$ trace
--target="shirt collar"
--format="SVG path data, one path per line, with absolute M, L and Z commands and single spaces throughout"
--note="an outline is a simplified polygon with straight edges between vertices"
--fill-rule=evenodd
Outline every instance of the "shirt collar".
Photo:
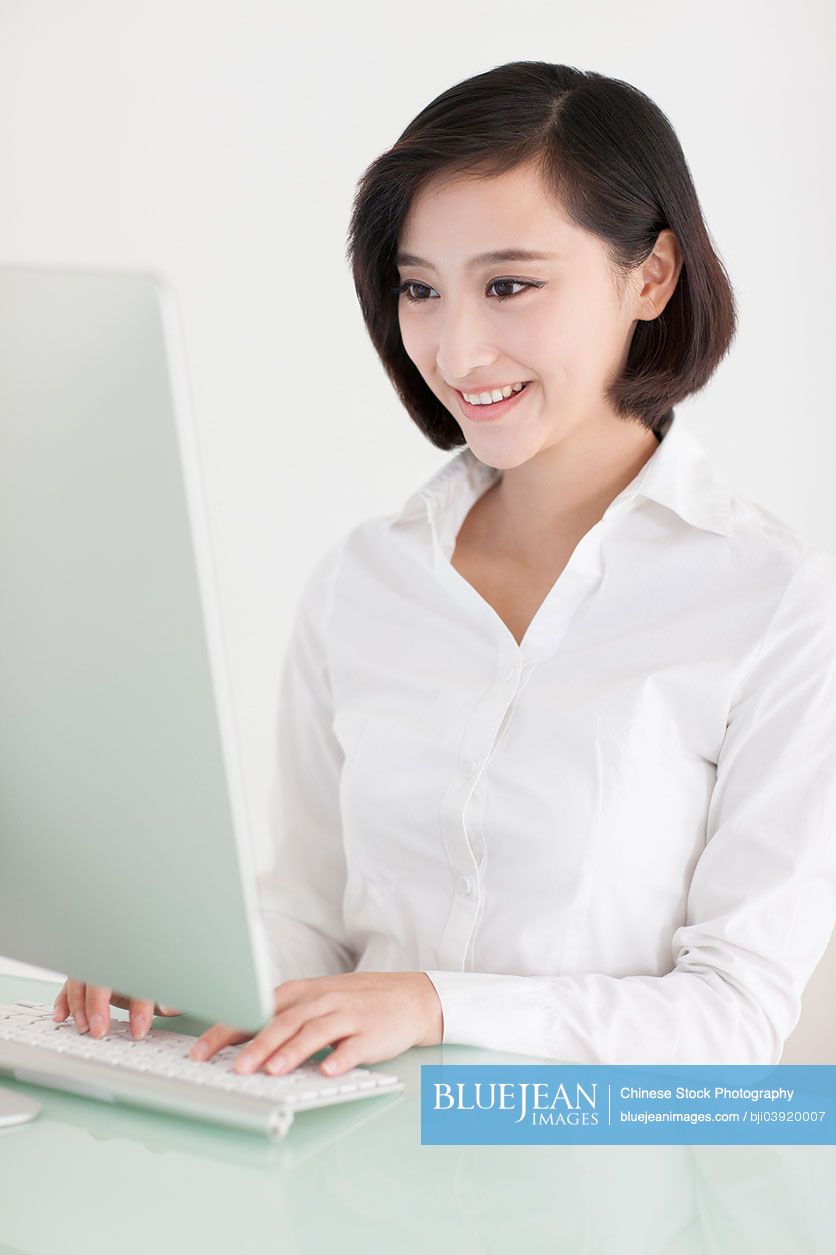
M 716 469 L 693 433 L 675 416 L 655 451 L 618 497 L 624 499 L 641 496 L 654 500 L 671 509 L 689 524 L 727 537 L 732 534 L 730 489 Z M 409 497 L 400 511 L 388 520 L 389 526 L 426 516 L 432 519 L 452 505 L 457 498 L 462 520 L 477 498 L 500 477 L 502 472 L 481 462 L 467 446 L 449 460 Z

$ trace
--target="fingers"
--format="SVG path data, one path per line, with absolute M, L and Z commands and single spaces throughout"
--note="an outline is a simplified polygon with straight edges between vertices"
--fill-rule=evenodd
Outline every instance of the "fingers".
M 67 988 L 68 982 L 65 981 L 55 1000 L 53 1010 L 53 1019 L 57 1022 L 61 1022 L 65 1021 L 69 1012 L 69 1006 L 67 992 Z
M 86 1018 L 89 1024 L 90 1034 L 92 1038 L 102 1038 L 110 1028 L 110 1001 L 112 992 L 109 988 L 87 985 L 84 997 L 84 1007 Z
M 66 982 L 66 993 L 69 1009 L 69 1013 L 73 1018 L 79 1033 L 83 1034 L 89 1032 L 89 1025 L 85 1012 L 85 983 L 70 979 Z
M 252 1035 L 222 1024 L 218 1024 L 209 1029 L 197 1039 L 190 1052 L 189 1057 L 193 1059 L 201 1059 L 208 1060 L 219 1050 L 230 1044 L 236 1044 L 248 1040 Z
M 335 1011 L 319 1018 L 309 1021 L 294 1035 L 282 1043 L 280 1050 L 266 1060 L 265 1069 L 268 1073 L 276 1075 L 286 1073 L 301 1065 L 312 1055 L 324 1047 L 342 1039 L 349 1033 L 349 1022 L 344 1013 Z M 333 1054 L 319 1066 L 330 1074 L 332 1070 L 324 1066 L 333 1056 Z
M 332 1051 L 320 1064 L 320 1070 L 330 1076 L 338 1076 L 365 1063 L 370 1063 L 379 1061 L 378 1057 L 370 1051 L 368 1047 L 364 1048 L 364 1039 L 358 1034 L 347 1037 L 336 1043 L 335 1047 Z
M 110 1005 L 129 1010 L 130 1031 L 134 1039 L 139 1039 L 147 1033 L 156 1010 L 162 1016 L 170 1016 L 182 1014 L 177 1008 L 159 1007 L 151 1001 L 131 998 L 104 987 L 88 985 L 70 978 L 66 981 L 55 1000 L 53 1011 L 53 1021 L 61 1023 L 71 1015 L 80 1034 L 89 1032 L 91 1037 L 100 1038 L 105 1036 L 109 1030 L 111 1021 Z
M 234 1071 L 249 1073 L 264 1065 L 270 1074 L 281 1074 L 289 1071 L 303 1063 L 314 1053 L 323 1047 L 341 1039 L 356 1030 L 354 1019 L 344 1010 L 335 1010 L 312 1018 L 304 1012 L 278 1017 L 259 1034 L 235 1062 Z
M 129 1021 L 131 1033 L 134 1039 L 140 1039 L 145 1036 L 151 1025 L 153 1018 L 157 1014 L 168 1017 L 183 1014 L 177 1008 L 162 1007 L 150 1000 L 127 998 L 117 995 L 111 998 L 112 1004 L 126 1007 L 129 1011 Z
M 79 998 L 84 1026 L 80 1023 L 78 1014 L 76 1020 L 81 1032 L 89 1031 L 92 1038 L 103 1038 L 110 1029 L 110 1004 L 129 1008 L 131 1034 L 136 1039 L 142 1037 L 147 1031 L 153 1016 L 153 1003 L 146 1000 L 129 999 L 107 987 L 84 985 L 78 982 L 80 989 Z
M 130 1004 L 129 1013 L 130 1031 L 133 1039 L 141 1039 L 147 1032 L 153 1018 L 155 1005 L 153 1001 L 132 999 Z

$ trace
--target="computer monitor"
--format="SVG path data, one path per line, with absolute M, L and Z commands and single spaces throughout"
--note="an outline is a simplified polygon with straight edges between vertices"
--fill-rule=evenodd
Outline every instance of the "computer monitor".
M 255 857 L 245 803 L 188 391 L 178 308 L 169 284 L 157 273 L 0 265 L 0 954 L 255 1033 L 274 1014 L 266 940 L 257 905 Z

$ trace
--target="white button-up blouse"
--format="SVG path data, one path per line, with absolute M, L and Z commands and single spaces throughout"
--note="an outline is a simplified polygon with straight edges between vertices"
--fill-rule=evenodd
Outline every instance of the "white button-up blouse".
M 677 416 L 651 457 L 581 540 L 519 644 L 495 611 L 450 563 L 458 530 L 472 505 L 500 474 L 463 448 L 394 514 L 363 521 L 318 560 L 298 604 L 281 684 L 272 813 L 276 863 L 259 881 L 274 983 L 356 970 L 424 970 L 439 993 L 445 1041 L 577 1063 L 776 1063 L 799 1015 L 802 990 L 826 949 L 836 917 L 836 557 L 728 487 Z

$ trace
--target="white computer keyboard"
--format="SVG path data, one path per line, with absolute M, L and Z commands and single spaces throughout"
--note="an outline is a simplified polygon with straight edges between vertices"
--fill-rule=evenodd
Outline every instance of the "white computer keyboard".
M 358 1067 L 334 1078 L 325 1078 L 316 1064 L 305 1063 L 289 1073 L 275 1077 L 263 1072 L 240 1076 L 231 1069 L 232 1062 L 246 1043 L 224 1048 L 206 1062 L 187 1058 L 196 1038 L 187 1034 L 151 1029 L 139 1040 L 131 1038 L 128 1020 L 112 1019 L 107 1036 L 97 1039 L 79 1033 L 74 1021 L 54 1022 L 52 1005 L 22 1001 L 0 1004 L 0 1072 L 12 1073 L 20 1081 L 52 1087 L 107 1101 L 122 1102 L 262 1133 L 275 1140 L 285 1137 L 296 1112 L 403 1090 L 403 1083 L 395 1076 Z

